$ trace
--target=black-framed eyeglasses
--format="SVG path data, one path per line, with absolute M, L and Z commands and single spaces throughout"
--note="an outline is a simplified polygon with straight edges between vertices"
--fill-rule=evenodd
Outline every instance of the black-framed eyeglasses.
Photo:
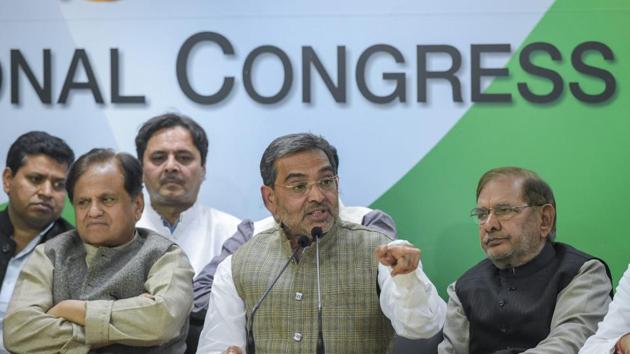
M 491 213 L 494 213 L 495 217 L 500 221 L 504 221 L 508 220 L 526 208 L 543 206 L 541 205 L 530 205 L 526 204 L 520 206 L 498 205 L 493 208 L 475 208 L 471 210 L 470 215 L 474 222 L 481 225 L 486 223 Z

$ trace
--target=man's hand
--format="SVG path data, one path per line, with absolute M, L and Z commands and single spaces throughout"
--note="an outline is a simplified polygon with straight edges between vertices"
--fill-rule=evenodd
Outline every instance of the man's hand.
M 615 351 L 619 354 L 630 354 L 630 333 L 628 333 L 621 337 L 620 339 L 617 343 L 616 347 L 617 351 Z
M 242 350 L 238 347 L 236 346 L 230 346 L 222 353 L 225 354 L 243 354 Z
M 380 263 L 392 267 L 391 275 L 394 276 L 401 274 L 406 274 L 415 271 L 419 263 L 420 257 L 420 250 L 412 246 L 404 244 L 397 244 L 391 245 L 382 245 L 376 248 L 374 253 Z
M 60 302 L 47 311 L 47 314 L 57 317 L 63 318 L 78 325 L 85 326 L 86 305 L 85 301 L 75 300 L 65 300 Z

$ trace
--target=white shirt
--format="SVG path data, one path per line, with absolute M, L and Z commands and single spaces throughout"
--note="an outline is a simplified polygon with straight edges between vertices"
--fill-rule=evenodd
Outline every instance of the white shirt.
M 619 339 L 624 335 L 630 332 L 630 263 L 628 268 L 623 275 L 619 283 L 613 300 L 609 306 L 608 312 L 603 321 L 599 323 L 597 332 L 586 341 L 579 354 L 610 354 L 614 353 L 614 348 Z
M 410 338 L 427 338 L 435 335 L 444 324 L 446 311 L 446 304 L 439 296 L 435 288 L 423 271 L 420 263 L 415 272 L 394 277 L 390 276 L 391 269 L 379 263 L 378 282 L 381 289 L 380 300 L 380 305 L 383 312 L 390 320 L 394 329 L 398 335 Z M 197 353 L 212 354 L 219 354 L 232 345 L 239 346 L 245 353 L 246 335 L 245 331 L 246 323 L 246 312 L 244 304 L 235 287 L 232 276 L 231 255 L 219 265 L 215 276 L 204 327 L 200 337 Z M 389 244 L 407 243 L 407 241 L 397 240 Z
M 198 200 L 192 207 L 182 212 L 173 232 L 165 225 L 162 217 L 149 204 L 145 208 L 142 217 L 136 226 L 150 229 L 170 239 L 181 247 L 188 257 L 196 276 L 211 259 L 220 253 L 223 242 L 235 233 L 240 220 L 230 214 L 201 205 Z

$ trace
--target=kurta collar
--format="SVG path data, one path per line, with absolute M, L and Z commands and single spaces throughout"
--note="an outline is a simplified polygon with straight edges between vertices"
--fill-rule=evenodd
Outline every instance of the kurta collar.
M 199 215 L 201 208 L 200 202 L 196 201 L 191 207 L 185 210 L 180 214 L 176 223 L 172 225 L 155 210 L 151 204 L 149 210 L 150 214 L 150 218 L 154 220 L 154 224 L 159 224 L 169 229 L 170 233 L 174 234 L 177 228 L 183 224 L 188 223 L 192 220 L 196 219 Z
M 131 240 L 121 245 L 112 247 L 101 247 L 88 244 L 84 242 L 83 243 L 86 249 L 86 253 L 96 253 L 97 251 L 103 254 L 113 254 L 128 247 L 136 240 L 139 236 L 137 229 L 136 229 L 133 236 Z

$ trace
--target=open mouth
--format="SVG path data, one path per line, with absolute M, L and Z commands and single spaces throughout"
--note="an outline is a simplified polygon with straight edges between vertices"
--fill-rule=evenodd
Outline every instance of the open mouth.
M 316 209 L 311 211 L 306 214 L 309 219 L 316 221 L 322 221 L 326 220 L 329 216 L 330 214 L 328 210 L 329 209 Z

